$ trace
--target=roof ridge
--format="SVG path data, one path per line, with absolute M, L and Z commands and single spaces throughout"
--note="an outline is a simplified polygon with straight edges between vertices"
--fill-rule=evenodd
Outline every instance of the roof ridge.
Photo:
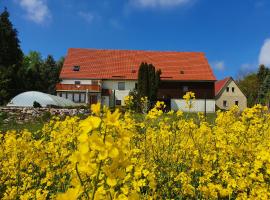
M 205 53 L 200 51 L 185 51 L 169 50 L 155 50 L 139 49 L 113 49 L 107 48 L 109 49 L 103 48 L 81 48 L 71 47 L 73 48 L 68 48 L 68 52 L 70 50 L 87 50 L 92 51 L 90 50 L 103 51 L 122 51 L 139 52 L 156 52 L 160 53 L 164 52 L 169 53 L 193 53 L 205 55 Z

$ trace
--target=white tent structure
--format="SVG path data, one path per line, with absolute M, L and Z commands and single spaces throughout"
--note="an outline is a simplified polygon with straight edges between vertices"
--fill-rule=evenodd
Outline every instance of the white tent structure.
M 62 107 L 71 106 L 75 106 L 77 105 L 73 102 L 67 99 L 60 97 L 44 93 L 40 92 L 32 91 L 28 91 L 30 92 L 26 92 L 19 94 L 12 99 L 11 100 L 7 105 L 7 106 L 12 107 L 33 107 L 33 104 L 35 101 L 39 103 L 42 107 L 46 107 L 52 105 Z

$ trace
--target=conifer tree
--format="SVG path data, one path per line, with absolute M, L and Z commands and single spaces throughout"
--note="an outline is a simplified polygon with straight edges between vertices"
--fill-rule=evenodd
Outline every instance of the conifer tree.
M 0 74 L 1 72 L 0 81 L 0 105 L 6 103 L 10 98 L 18 93 L 18 86 L 19 81 L 17 81 L 18 77 L 17 72 L 22 63 L 23 55 L 22 51 L 20 48 L 20 42 L 17 35 L 17 30 L 13 26 L 9 18 L 9 13 L 6 8 L 0 15 Z
M 142 97 L 147 96 L 147 86 L 148 88 L 147 81 L 147 64 L 143 62 L 142 62 L 139 69 L 138 76 L 138 93 L 139 95 L 137 96 Z
M 42 78 L 44 82 L 45 83 L 43 87 L 44 87 L 44 91 L 45 91 L 50 94 L 55 94 L 56 90 L 55 87 L 57 82 L 59 82 L 59 71 L 58 67 L 59 67 L 53 57 L 54 56 L 49 55 L 48 56 L 44 62 L 44 64 L 42 68 Z
M 269 69 L 265 67 L 266 66 L 262 64 L 261 66 L 260 64 L 257 74 L 258 80 L 260 85 L 263 84 L 264 80 L 268 74 L 269 73 Z
M 152 64 L 142 63 L 139 69 L 138 78 L 138 96 L 140 97 L 144 97 L 146 96 L 152 102 L 157 100 L 157 93 L 160 80 L 161 71 L 159 70 L 156 71 L 154 66 Z
M 260 88 L 258 93 L 259 103 L 266 104 L 270 103 L 269 102 L 270 86 L 270 74 L 268 74 L 265 78 Z

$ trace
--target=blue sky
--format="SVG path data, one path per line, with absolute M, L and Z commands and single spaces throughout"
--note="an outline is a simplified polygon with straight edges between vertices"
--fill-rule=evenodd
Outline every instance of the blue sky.
M 227 76 L 237 77 L 239 73 L 243 73 L 257 69 L 259 63 L 263 63 L 270 67 L 270 0 L 264 0 L 0 0 L 0 9 L 7 7 L 10 13 L 12 22 L 18 31 L 22 49 L 26 54 L 31 50 L 40 51 L 44 57 L 51 53 L 56 59 L 66 54 L 68 48 L 73 47 L 113 49 L 133 49 L 186 51 L 205 52 L 218 80 Z

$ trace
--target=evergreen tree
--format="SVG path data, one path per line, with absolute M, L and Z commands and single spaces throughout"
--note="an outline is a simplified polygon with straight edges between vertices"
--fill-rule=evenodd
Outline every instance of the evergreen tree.
M 152 64 L 142 63 L 139 69 L 138 78 L 138 96 L 141 97 L 148 97 L 148 99 L 152 102 L 157 100 L 157 96 L 158 88 L 160 80 L 161 71 L 159 70 L 156 71 L 154 66 Z
M 53 57 L 54 56 L 49 55 L 48 56 L 46 59 L 42 68 L 42 75 L 43 83 L 45 83 L 43 86 L 43 90 L 50 94 L 54 94 L 56 93 L 56 89 L 55 87 L 57 82 L 59 82 L 59 67 Z
M 1 72 L 0 81 L 0 105 L 5 103 L 12 97 L 19 93 L 18 88 L 20 82 L 18 80 L 19 78 L 17 72 L 22 64 L 23 54 L 20 48 L 20 42 L 18 38 L 16 29 L 14 29 L 12 24 L 9 18 L 9 14 L 6 8 L 0 15 L 0 74 Z
M 3 67 L 7 67 L 13 65 L 17 65 L 21 63 L 23 58 L 23 54 L 21 49 L 20 48 L 20 42 L 17 35 L 17 30 L 13 28 L 13 26 L 10 20 L 9 19 L 9 13 L 5 7 L 5 10 L 0 15 L 0 66 Z
M 147 96 L 148 81 L 146 80 L 148 79 L 147 76 L 147 64 L 143 62 L 144 63 L 141 63 L 138 74 L 138 96 L 141 97 Z
M 154 92 L 155 90 L 154 96 L 154 100 L 157 100 L 158 89 L 160 84 L 160 77 L 162 73 L 160 69 L 156 71 L 155 74 L 155 83 Z
M 269 69 L 265 67 L 266 66 L 262 64 L 261 66 L 260 64 L 257 74 L 258 80 L 260 85 L 262 85 L 264 81 L 264 80 L 268 74 L 269 73 Z
M 270 86 L 270 74 L 268 74 L 265 78 L 260 88 L 258 93 L 259 103 L 264 104 L 268 104 L 269 102 Z

